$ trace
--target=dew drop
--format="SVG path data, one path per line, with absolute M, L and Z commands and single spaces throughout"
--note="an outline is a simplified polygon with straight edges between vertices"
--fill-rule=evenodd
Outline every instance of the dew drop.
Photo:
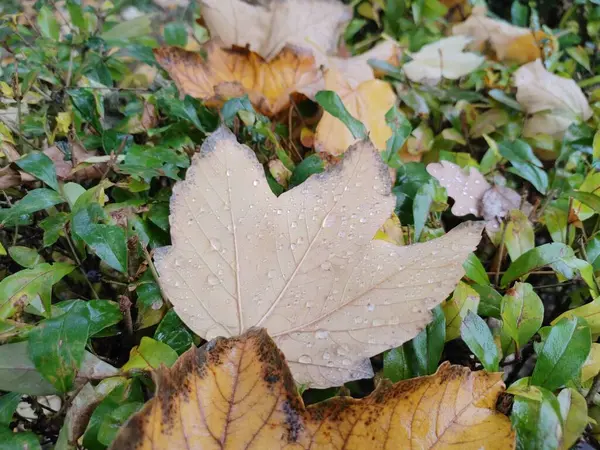
M 292 229 L 293 228 L 297 228 L 298 224 L 296 223 L 298 222 L 292 221 L 290 225 Z
M 324 352 L 322 356 L 324 360 L 328 361 L 331 357 L 330 353 L 326 352 Z
M 226 173 L 227 176 L 231 176 L 231 171 L 229 170 L 227 170 Z
M 329 332 L 326 330 L 317 330 L 315 333 L 315 334 L 316 339 L 325 339 L 329 336 Z
M 211 246 L 214 250 L 219 251 L 222 249 L 222 245 L 220 241 L 217 239 L 210 239 L 210 241 L 209 241 Z
M 308 355 L 301 355 L 299 358 L 299 362 L 305 364 L 313 363 L 312 362 L 312 358 Z
M 212 274 L 207 277 L 207 283 L 212 286 L 215 286 L 221 283 L 218 277 Z
M 258 180 L 254 180 L 253 182 L 253 186 L 258 186 L 259 182 Z
M 320 266 L 322 270 L 329 271 L 331 268 L 331 263 L 328 261 L 325 262 L 320 265 Z
M 370 302 L 367 306 L 367 310 L 370 312 L 373 312 L 375 309 L 375 305 L 371 303 Z
M 274 270 L 270 270 L 267 272 L 267 276 L 269 279 L 273 279 L 275 277 L 276 273 L 276 271 Z

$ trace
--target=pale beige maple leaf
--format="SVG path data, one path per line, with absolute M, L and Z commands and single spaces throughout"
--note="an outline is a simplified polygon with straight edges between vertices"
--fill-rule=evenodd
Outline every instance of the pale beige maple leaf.
M 352 18 L 352 8 L 337 0 L 265 0 L 252 2 L 241 0 L 200 0 L 202 15 L 213 37 L 219 37 L 227 47 L 235 46 L 246 47 L 260 55 L 268 61 L 272 60 L 287 45 L 316 49 L 315 56 L 319 64 L 323 63 L 326 54 L 335 53 L 340 33 L 344 24 Z
M 546 70 L 540 59 L 520 67 L 515 73 L 514 82 L 517 89 L 516 99 L 528 114 L 534 114 L 526 122 L 523 132 L 524 136 L 531 137 L 541 133 L 550 134 L 557 137 L 561 137 L 569 126 L 577 120 L 588 120 L 593 114 L 586 97 L 582 90 L 573 79 L 558 76 Z
M 185 180 L 174 186 L 170 215 L 172 246 L 156 250 L 155 258 L 162 285 L 177 313 L 192 330 L 205 339 L 238 335 L 252 327 L 265 327 L 285 354 L 297 381 L 316 387 L 339 385 L 349 380 L 371 377 L 373 372 L 368 358 L 414 337 L 431 320 L 430 310 L 449 294 L 463 274 L 462 263 L 480 240 L 481 225 L 469 224 L 456 228 L 441 238 L 422 244 L 401 247 L 372 237 L 393 211 L 395 203 L 387 167 L 369 142 L 360 142 L 346 153 L 341 163 L 277 197 L 271 191 L 261 166 L 252 150 L 240 144 L 229 130 L 221 127 L 207 139 L 193 161 Z
M 325 88 L 336 92 L 339 96 L 348 112 L 355 118 L 362 122 L 368 130 L 370 138 L 377 149 L 382 150 L 386 148 L 386 142 L 392 136 L 392 131 L 385 119 L 385 115 L 395 104 L 396 96 L 389 83 L 375 79 L 360 83 L 357 87 L 353 87 L 340 72 L 333 70 L 328 70 L 325 75 Z M 348 147 L 357 141 L 344 123 L 325 111 L 315 131 L 315 140 L 314 145 L 316 150 L 336 156 L 340 155 L 346 151 Z

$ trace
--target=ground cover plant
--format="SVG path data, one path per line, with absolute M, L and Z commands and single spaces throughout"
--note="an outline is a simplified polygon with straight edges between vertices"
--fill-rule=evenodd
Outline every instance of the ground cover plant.
M 539 449 L 598 448 L 600 413 L 600 146 L 599 3 L 595 0 L 568 2 L 493 2 L 452 0 L 260 1 L 227 0 L 111 2 L 38 0 L 0 5 L 0 449 L 234 448 L 506 448 Z

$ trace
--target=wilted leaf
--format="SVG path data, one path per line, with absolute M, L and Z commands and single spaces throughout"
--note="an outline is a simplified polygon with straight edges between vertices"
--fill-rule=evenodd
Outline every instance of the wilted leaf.
M 302 449 L 349 448 L 399 448 L 409 443 L 415 448 L 453 448 L 458 445 L 465 449 L 493 448 L 514 449 L 514 437 L 508 418 L 494 410 L 497 398 L 503 387 L 500 374 L 489 374 L 482 371 L 471 373 L 467 368 L 443 364 L 435 375 L 401 382 L 392 386 L 384 383 L 371 395 L 361 400 L 344 397 L 337 397 L 306 408 L 297 392 L 283 356 L 264 330 L 251 330 L 240 337 L 213 341 L 199 349 L 191 349 L 182 356 L 171 370 L 162 368 L 158 371 L 156 396 L 126 424 L 113 444 L 112 449 L 180 448 L 195 449 L 230 448 L 234 449 L 251 448 L 262 449 L 291 447 Z
M 416 246 L 400 247 L 381 240 L 370 241 L 374 234 L 389 216 L 396 201 L 390 193 L 390 182 L 387 168 L 369 142 L 361 142 L 346 153 L 342 163 L 328 172 L 311 177 L 301 185 L 277 197 L 270 191 L 263 169 L 250 149 L 237 143 L 232 133 L 222 127 L 208 138 L 188 171 L 186 181 L 175 185 L 170 219 L 173 246 L 156 250 L 155 259 L 163 287 L 180 317 L 194 332 L 207 339 L 237 335 L 254 326 L 266 327 L 287 356 L 298 382 L 309 382 L 316 386 L 339 385 L 347 380 L 372 376 L 372 369 L 367 358 L 414 337 L 430 319 L 429 311 L 449 293 L 463 273 L 462 262 L 479 241 L 480 226 L 473 224 L 456 228 L 441 238 Z
M 436 42 L 422 47 L 420 51 L 411 55 L 413 60 L 408 63 L 404 64 L 403 69 L 406 75 L 411 81 L 431 85 L 437 84 L 442 78 L 453 79 L 457 79 L 472 72 L 480 66 L 483 62 L 485 58 L 470 52 L 463 52 L 464 47 L 469 43 L 469 39 L 462 36 L 453 36 L 455 37 L 444 38 Z
M 352 18 L 351 8 L 336 0 L 261 1 L 260 3 L 251 3 L 241 0 L 201 0 L 202 15 L 214 39 L 218 37 L 226 47 L 236 46 L 244 48 L 248 46 L 250 50 L 259 54 L 268 61 L 274 60 L 286 45 L 296 48 L 312 48 L 319 65 L 326 61 L 326 54 L 336 53 L 338 36 L 342 30 L 342 26 Z
M 386 121 L 386 113 L 395 105 L 396 97 L 389 83 L 379 80 L 372 80 L 364 82 L 353 88 L 345 79 L 342 74 L 334 70 L 328 70 L 325 75 L 325 83 L 326 89 L 333 91 L 339 95 L 345 108 L 352 117 L 363 123 L 369 133 L 369 137 L 378 150 L 386 150 L 386 142 L 392 135 L 392 131 Z M 343 122 L 325 111 L 316 129 L 315 142 L 315 150 L 337 156 L 345 152 L 357 140 Z
M 561 391 L 557 397 L 560 406 L 561 414 L 564 423 L 563 428 L 563 440 L 561 446 L 561 450 L 568 450 L 575 444 L 585 429 L 589 422 L 587 404 L 585 399 L 576 389 L 568 388 Z
M 469 47 L 478 51 L 483 51 L 488 42 L 498 60 L 524 64 L 535 60 L 541 57 L 541 48 L 545 39 L 548 39 L 548 35 L 540 30 L 534 32 L 530 29 L 513 25 L 507 22 L 486 17 L 482 14 L 477 14 L 475 10 L 464 22 L 454 25 L 451 32 L 455 35 L 463 35 L 473 39 Z
M 463 216 L 469 214 L 480 215 L 481 208 L 480 204 L 486 191 L 490 189 L 491 185 L 487 182 L 484 176 L 474 167 L 470 167 L 464 170 L 459 166 L 448 161 L 442 161 L 439 163 L 432 163 L 426 166 L 428 173 L 437 179 L 442 186 L 446 188 L 448 195 L 453 198 L 455 202 L 452 208 L 452 213 L 456 216 Z
M 512 210 L 509 214 L 509 219 L 506 224 L 505 239 L 505 245 L 512 262 L 518 258 L 524 253 L 534 248 L 535 246 L 535 238 L 533 226 L 525 214 L 518 210 Z
M 214 41 L 205 46 L 206 60 L 198 53 L 188 51 L 175 47 L 166 47 L 155 50 L 155 55 L 158 61 L 169 73 L 177 85 L 180 93 L 204 100 L 207 105 L 219 105 L 230 98 L 247 94 L 253 104 L 259 112 L 271 116 L 289 107 L 291 94 L 302 92 L 317 81 L 322 76 L 316 66 L 314 57 L 308 51 L 285 49 L 274 59 L 268 62 L 257 54 L 243 49 L 224 50 Z
M 523 133 L 528 138 L 540 133 L 546 133 L 554 135 L 560 138 L 571 124 L 576 121 L 589 119 L 592 115 L 592 111 L 585 96 L 582 91 L 574 80 L 555 75 L 546 70 L 540 59 L 520 67 L 515 74 L 514 82 L 517 89 L 517 100 L 523 107 L 527 113 L 534 115 L 527 120 Z

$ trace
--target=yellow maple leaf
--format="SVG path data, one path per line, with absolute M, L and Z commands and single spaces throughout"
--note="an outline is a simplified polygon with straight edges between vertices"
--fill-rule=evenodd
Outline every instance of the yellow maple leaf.
M 122 428 L 111 449 L 292 449 L 388 449 L 409 448 L 511 449 L 515 448 L 515 436 L 507 417 L 494 409 L 503 387 L 502 373 L 470 372 L 467 368 L 444 363 L 434 375 L 399 382 L 394 385 L 384 382 L 369 396 L 360 400 L 340 396 L 306 408 L 296 389 L 283 355 L 264 330 L 252 329 L 241 336 L 227 339 L 219 338 L 198 349 L 192 349 L 181 356 L 172 369 L 162 368 L 157 371 L 157 394 Z
M 286 47 L 269 63 L 256 53 L 238 48 L 227 50 L 220 48 L 217 42 L 211 41 L 204 48 L 206 60 L 200 54 L 173 47 L 158 48 L 154 52 L 157 60 L 173 79 L 182 95 L 186 94 L 204 100 L 209 105 L 217 106 L 229 98 L 247 94 L 259 112 L 271 117 L 290 106 L 290 96 L 315 83 L 321 76 L 311 52 Z
M 392 129 L 386 124 L 385 113 L 395 104 L 396 96 L 389 83 L 375 79 L 362 82 L 355 89 L 351 86 L 338 70 L 328 70 L 325 75 L 325 89 L 337 92 L 348 112 L 354 117 L 363 123 L 368 130 L 370 139 L 377 149 L 382 150 L 386 148 L 386 141 L 392 136 Z M 317 127 L 315 134 L 315 149 L 320 152 L 324 152 L 336 156 L 340 155 L 345 152 L 348 147 L 358 141 L 342 122 L 325 111 Z

